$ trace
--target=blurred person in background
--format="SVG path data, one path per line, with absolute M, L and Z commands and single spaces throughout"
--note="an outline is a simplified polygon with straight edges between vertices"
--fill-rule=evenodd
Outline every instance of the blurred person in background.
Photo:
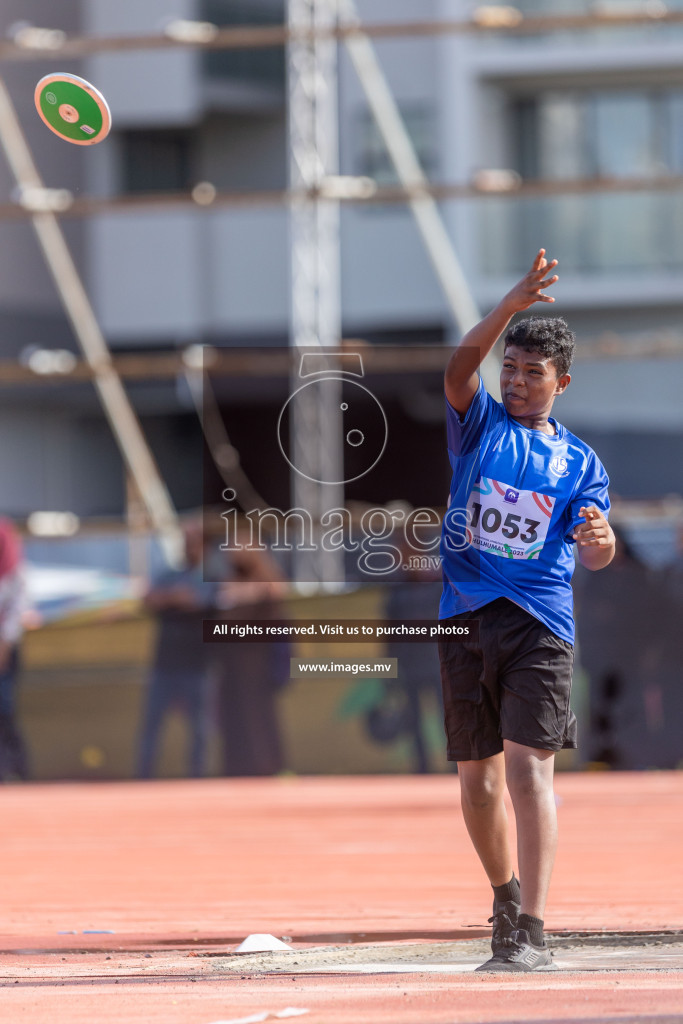
M 6 519 L 0 519 L 0 780 L 5 781 L 16 779 L 25 780 L 28 776 L 26 748 L 16 720 L 15 697 L 19 663 L 19 647 L 23 630 L 23 618 L 27 609 L 27 595 L 25 581 L 22 545 L 18 532 L 12 522 Z
M 278 716 L 277 696 L 289 676 L 289 644 L 285 642 L 247 642 L 236 640 L 215 645 L 212 673 L 214 679 L 217 705 L 217 721 L 222 743 L 222 768 L 224 776 L 268 776 L 283 771 L 284 761 Z M 265 550 L 243 548 L 229 551 L 228 579 L 222 587 L 219 602 L 226 618 L 255 622 L 282 617 L 281 600 L 285 592 L 285 585 L 278 567 Z
M 177 709 L 186 717 L 190 734 L 188 769 L 191 778 L 204 775 L 209 725 L 207 660 L 202 635 L 202 621 L 216 605 L 217 585 L 204 582 L 202 568 L 204 547 L 201 521 L 191 521 L 184 526 L 185 559 L 183 568 L 167 570 L 155 580 L 144 599 L 144 607 L 158 618 L 157 643 L 147 693 L 138 757 L 138 778 L 150 778 L 153 773 L 160 730 L 167 714 Z
M 425 725 L 425 714 L 438 709 L 440 730 L 443 717 L 443 707 L 438 649 L 436 642 L 403 642 L 394 640 L 387 643 L 387 656 L 397 659 L 398 679 L 384 681 L 384 689 L 388 700 L 370 710 L 366 720 L 369 733 L 372 738 L 384 743 L 405 734 L 411 741 L 413 760 L 412 771 L 422 774 L 432 772 L 429 738 Z M 403 535 L 393 540 L 401 555 L 401 566 L 385 585 L 384 616 L 391 621 L 422 619 L 436 619 L 443 586 L 438 559 L 425 558 L 416 552 Z M 396 699 L 399 694 L 401 699 L 397 710 Z

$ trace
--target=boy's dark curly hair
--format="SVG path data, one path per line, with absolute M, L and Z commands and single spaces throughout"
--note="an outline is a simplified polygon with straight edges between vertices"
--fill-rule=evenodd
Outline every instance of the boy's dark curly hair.
M 556 369 L 558 378 L 567 373 L 571 365 L 575 348 L 575 336 L 562 318 L 545 318 L 533 317 L 516 322 L 506 333 L 504 343 L 504 350 L 511 344 L 527 351 L 536 351 L 546 358 L 550 358 Z

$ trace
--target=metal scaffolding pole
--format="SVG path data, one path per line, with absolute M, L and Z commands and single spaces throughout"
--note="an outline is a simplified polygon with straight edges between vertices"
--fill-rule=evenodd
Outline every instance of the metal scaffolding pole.
M 143 501 L 151 522 L 160 535 L 169 560 L 176 560 L 180 552 L 181 536 L 174 507 L 147 444 L 134 411 L 125 392 L 55 213 L 48 210 L 33 213 L 31 219 L 46 262 L 85 358 L 92 371 L 95 386 L 127 467 Z M 0 78 L 0 141 L 20 191 L 39 194 L 45 190 L 4 81 Z
M 344 506 L 341 397 L 342 381 L 333 376 L 315 380 L 300 378 L 301 358 L 306 350 L 329 350 L 329 367 L 334 369 L 334 356 L 341 339 L 339 201 L 320 197 L 326 178 L 338 175 L 337 44 L 333 37 L 318 38 L 310 33 L 337 26 L 337 0 L 288 0 L 288 24 L 291 33 L 288 54 L 290 185 L 297 194 L 291 204 L 291 301 L 292 391 L 297 397 L 290 402 L 290 453 L 293 507 L 308 511 L 314 524 L 314 549 L 294 551 L 294 579 L 297 584 L 333 589 L 343 581 L 343 551 L 323 551 L 321 545 L 321 516 L 333 509 Z M 304 195 L 307 190 L 315 190 L 315 198 Z
M 373 44 L 365 33 L 354 0 L 339 0 L 339 14 L 341 23 L 346 27 L 357 27 L 358 31 L 345 37 L 345 44 L 401 184 L 405 188 L 412 191 L 413 196 L 408 202 L 456 324 L 462 335 L 481 319 L 481 314 L 469 288 L 453 243 L 447 231 L 438 205 L 429 192 L 429 182 L 422 168 L 398 106 L 379 63 Z M 495 396 L 499 395 L 499 370 L 495 357 L 490 356 L 480 369 L 487 389 Z
M 177 19 L 166 26 L 164 33 L 121 36 L 68 36 L 60 30 L 42 29 L 27 25 L 10 40 L 0 38 L 0 60 L 17 62 L 42 61 L 60 56 L 64 60 L 78 59 L 102 53 L 127 53 L 187 48 L 203 51 L 270 49 L 287 45 L 290 39 L 289 28 L 279 25 L 245 25 L 226 27 Z M 573 32 L 646 26 L 663 28 L 683 24 L 683 10 L 668 10 L 663 0 L 644 0 L 629 10 L 629 0 L 625 0 L 620 9 L 565 15 L 525 16 L 513 6 L 473 5 L 470 18 L 462 20 L 408 20 L 367 23 L 363 29 L 369 38 L 409 39 L 453 35 L 483 36 L 504 33 L 512 38 L 543 35 L 554 32 Z M 325 28 L 322 33 L 325 37 L 345 38 L 349 31 L 344 24 L 331 29 Z

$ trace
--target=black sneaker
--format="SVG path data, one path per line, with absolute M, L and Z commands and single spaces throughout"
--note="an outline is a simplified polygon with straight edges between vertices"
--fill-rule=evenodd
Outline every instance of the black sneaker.
M 556 970 L 557 968 L 552 962 L 552 955 L 550 949 L 546 945 L 539 947 L 532 945 L 527 930 L 519 929 L 512 932 L 511 936 L 503 938 L 501 947 L 494 954 L 492 958 L 475 970 L 479 972 L 527 972 L 545 970 Z
M 517 928 L 520 907 L 520 903 L 513 901 L 509 901 L 498 903 L 494 898 L 493 909 L 493 916 L 487 920 L 492 924 L 491 950 L 494 954 L 503 947 L 504 940 L 510 937 Z

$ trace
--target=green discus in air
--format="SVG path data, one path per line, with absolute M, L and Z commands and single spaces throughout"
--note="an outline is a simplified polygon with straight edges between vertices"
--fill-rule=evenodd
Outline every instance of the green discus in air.
M 45 75 L 37 84 L 35 91 L 35 104 L 41 118 L 48 127 L 63 140 L 79 145 L 93 145 L 105 139 L 111 129 L 111 113 L 104 96 L 91 84 L 78 76 L 66 73 Z

